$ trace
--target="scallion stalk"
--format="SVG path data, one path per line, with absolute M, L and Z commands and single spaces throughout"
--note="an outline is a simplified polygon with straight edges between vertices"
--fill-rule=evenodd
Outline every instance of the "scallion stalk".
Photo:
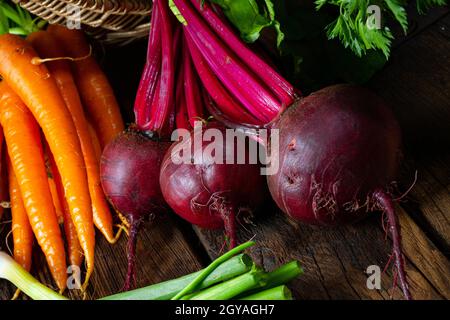
M 17 287 L 23 292 L 31 298 L 35 300 L 67 300 L 67 298 L 55 292 L 49 288 L 42 284 L 14 260 L 14 259 L 4 252 L 0 252 L 0 278 L 6 279 L 12 283 Z
M 125 292 L 120 293 L 105 297 L 99 300 L 165 300 L 170 299 L 192 282 L 195 278 L 203 272 L 201 269 L 200 271 L 183 276 L 179 278 L 170 280 L 145 287 Z M 198 289 L 203 289 L 224 281 L 234 278 L 249 271 L 253 264 L 251 258 L 245 254 L 241 254 L 230 259 L 221 264 L 204 279 L 199 285 Z
M 176 295 L 171 300 L 177 300 L 186 295 L 190 294 L 196 289 L 197 289 L 201 282 L 213 272 L 218 266 L 232 257 L 243 251 L 249 247 L 255 245 L 255 241 L 248 241 L 232 249 L 215 260 L 207 267 L 201 271 L 199 275 L 188 285 Z
M 283 265 L 271 272 L 267 273 L 267 280 L 264 286 L 260 288 L 247 292 L 239 297 L 237 298 L 243 298 L 244 296 L 256 294 L 256 293 L 270 289 L 278 286 L 283 285 L 303 274 L 303 270 L 300 265 L 299 261 L 292 261 Z
M 244 297 L 239 300 L 291 300 L 293 299 L 292 294 L 288 287 L 285 285 L 281 285 L 276 287 L 261 291 Z
M 258 287 L 263 286 L 268 275 L 261 270 L 254 269 L 242 275 L 199 292 L 185 298 L 181 298 L 184 300 L 228 300 L 233 298 L 254 288 Z
M 268 277 L 267 281 L 266 288 L 270 288 L 278 286 L 286 283 L 296 278 L 300 275 L 303 274 L 303 270 L 301 266 L 299 261 L 292 261 L 285 264 L 271 272 L 268 273 Z

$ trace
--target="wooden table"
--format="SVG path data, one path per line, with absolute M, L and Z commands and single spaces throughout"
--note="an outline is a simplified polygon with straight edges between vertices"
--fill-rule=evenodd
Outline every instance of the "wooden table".
M 413 33 L 396 43 L 390 62 L 369 84 L 373 90 L 390 102 L 400 122 L 404 135 L 405 158 L 398 183 L 405 190 L 412 184 L 417 170 L 417 181 L 409 194 L 398 203 L 397 210 L 401 226 L 406 265 L 413 297 L 417 299 L 450 299 L 450 264 L 448 259 L 450 252 L 450 82 L 450 16 L 446 9 L 436 9 L 425 17 L 413 17 Z M 381 226 L 381 217 L 378 213 L 357 224 L 332 229 L 290 224 L 276 207 L 269 204 L 266 211 L 255 217 L 254 224 L 241 229 L 238 238 L 242 241 L 254 237 L 259 244 L 250 252 L 255 261 L 269 270 L 292 259 L 300 260 L 306 273 L 290 285 L 297 299 L 397 299 L 402 297 L 398 289 L 392 290 L 393 277 L 390 269 L 382 274 L 382 290 L 369 290 L 366 285 L 367 275 L 364 270 L 370 265 L 385 266 L 390 255 L 390 242 Z M 211 232 L 192 227 L 174 215 L 166 215 L 144 226 L 137 245 L 137 287 L 143 286 L 179 276 L 198 270 L 219 254 L 224 241 L 222 232 Z M 145 42 L 114 51 L 108 50 L 101 60 L 109 74 L 123 107 L 130 112 L 145 55 Z M 88 292 L 88 298 L 96 298 L 117 292 L 121 288 L 126 268 L 125 236 L 114 246 L 108 245 L 101 236 L 97 236 L 96 267 Z M 41 254 L 36 245 L 33 272 L 43 283 L 52 285 L 52 281 Z M 9 299 L 15 289 L 5 281 L 0 281 L 0 298 Z M 67 294 L 72 298 L 80 298 L 79 292 L 73 290 Z M 9 229 L 11 224 L 2 224 L 3 236 Z M 133 54 L 133 62 L 122 57 Z

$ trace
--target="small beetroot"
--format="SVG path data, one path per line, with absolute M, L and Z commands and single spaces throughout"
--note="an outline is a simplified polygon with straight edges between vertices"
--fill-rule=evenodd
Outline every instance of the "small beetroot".
M 169 147 L 171 143 L 150 138 L 146 134 L 132 127 L 118 136 L 112 142 L 108 144 L 103 152 L 100 165 L 102 187 L 108 199 L 115 209 L 126 217 L 130 224 L 127 256 L 128 260 L 128 268 L 124 290 L 130 290 L 134 279 L 135 259 L 135 251 L 137 236 L 141 223 L 145 217 L 160 213 L 166 206 L 159 185 L 159 174 L 161 162 L 165 152 Z

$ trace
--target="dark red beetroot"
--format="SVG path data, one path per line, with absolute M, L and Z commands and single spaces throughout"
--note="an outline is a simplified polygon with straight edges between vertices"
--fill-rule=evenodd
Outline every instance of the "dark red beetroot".
M 338 85 L 323 89 L 301 100 L 295 105 L 290 107 L 274 125 L 274 129 L 279 129 L 280 138 L 279 153 L 280 169 L 276 174 L 267 177 L 270 192 L 279 207 L 292 218 L 306 223 L 324 225 L 334 225 L 359 219 L 372 211 L 381 210 L 386 212 L 393 241 L 393 247 L 400 284 L 406 298 L 411 299 L 404 270 L 397 219 L 393 208 L 391 196 L 385 191 L 394 179 L 400 161 L 401 151 L 401 134 L 398 124 L 391 111 L 379 97 L 367 90 L 359 87 L 347 85 Z
M 165 204 L 159 185 L 159 173 L 162 160 L 166 150 L 170 147 L 170 143 L 152 139 L 144 133 L 132 127 L 121 134 L 105 147 L 102 156 L 100 169 L 102 186 L 108 199 L 115 209 L 126 217 L 130 225 L 127 255 L 128 259 L 128 269 L 124 289 L 129 290 L 134 279 L 135 251 L 137 236 L 141 223 L 145 217 L 159 213 L 164 210 Z
M 163 195 L 166 201 L 177 214 L 189 222 L 203 228 L 212 229 L 224 228 L 230 241 L 230 247 L 235 246 L 236 218 L 240 213 L 249 214 L 262 203 L 264 196 L 264 179 L 260 172 L 259 164 L 249 164 L 248 157 L 248 148 L 244 148 L 246 164 L 225 164 L 225 156 L 234 150 L 236 156 L 237 143 L 223 140 L 216 145 L 218 150 L 223 150 L 222 164 L 217 164 L 209 157 L 201 157 L 206 148 L 212 148 L 212 142 L 203 142 L 200 152 L 194 152 L 194 131 L 191 131 L 190 138 L 179 142 L 175 142 L 167 152 L 161 167 L 160 178 L 160 184 Z M 180 148 L 192 151 L 192 163 L 184 163 L 178 164 L 173 161 L 178 153 L 175 148 Z M 207 129 L 216 128 L 225 138 L 225 127 L 215 123 L 208 125 Z

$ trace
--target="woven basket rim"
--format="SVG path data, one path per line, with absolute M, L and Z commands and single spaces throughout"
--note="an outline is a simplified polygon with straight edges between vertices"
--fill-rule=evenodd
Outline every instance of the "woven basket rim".
M 150 16 L 152 5 L 152 1 L 146 0 L 12 0 L 16 3 L 33 14 L 53 24 L 67 24 L 68 18 L 73 17 L 73 11 L 68 11 L 68 5 L 72 5 L 76 7 L 80 7 L 79 17 L 81 26 L 87 27 L 93 37 L 102 41 L 117 42 L 124 41 L 124 43 L 147 36 L 150 22 Z

